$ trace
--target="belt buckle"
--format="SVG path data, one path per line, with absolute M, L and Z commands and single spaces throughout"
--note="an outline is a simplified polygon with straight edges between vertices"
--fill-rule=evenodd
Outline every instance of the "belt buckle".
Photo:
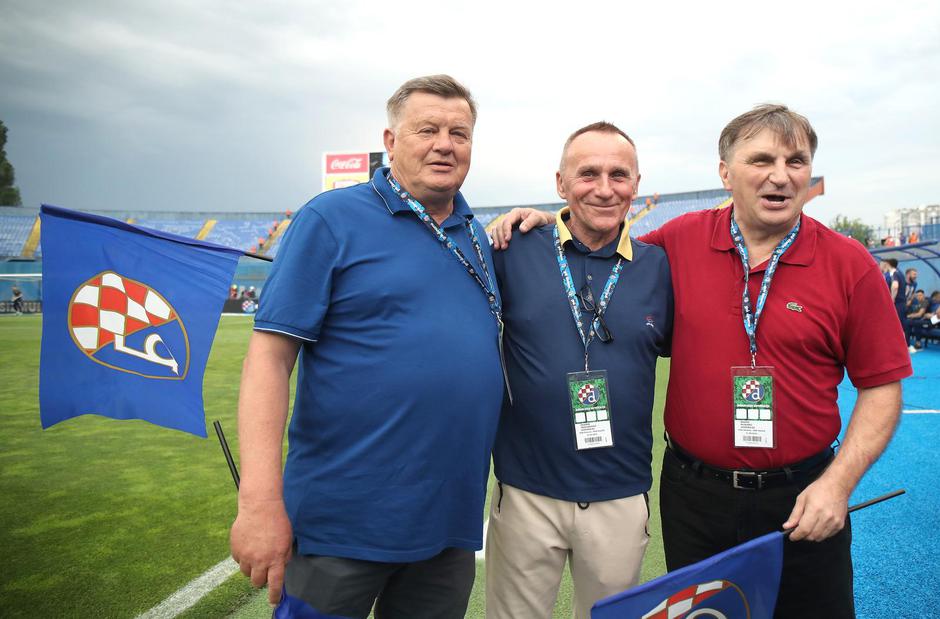
M 752 471 L 736 471 L 732 471 L 732 484 L 734 489 L 749 490 L 758 490 L 762 489 L 762 477 L 760 473 Z M 756 484 L 753 486 L 744 486 L 740 484 L 740 478 L 752 478 L 756 479 Z

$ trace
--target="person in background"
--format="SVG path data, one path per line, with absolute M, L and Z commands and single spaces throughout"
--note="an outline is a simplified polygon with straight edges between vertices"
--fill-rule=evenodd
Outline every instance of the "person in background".
M 893 258 L 888 258 L 883 261 L 886 266 L 885 277 L 888 284 L 891 298 L 893 299 L 895 310 L 902 328 L 902 332 L 907 333 L 908 329 L 907 318 L 907 309 L 905 293 L 906 287 L 906 282 L 905 278 L 898 269 L 898 261 Z M 916 350 L 910 345 L 909 352 L 916 352 Z
M 910 307 L 912 303 L 918 285 L 917 280 L 918 271 L 914 268 L 909 268 L 905 270 L 905 288 L 904 288 L 906 308 L 910 311 Z
M 11 291 L 12 293 L 11 299 L 12 305 L 15 315 L 19 316 L 23 314 L 24 310 L 24 301 L 22 292 L 20 288 L 16 286 L 13 286 Z

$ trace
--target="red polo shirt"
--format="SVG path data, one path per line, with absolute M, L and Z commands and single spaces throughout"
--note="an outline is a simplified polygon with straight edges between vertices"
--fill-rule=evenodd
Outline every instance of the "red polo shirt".
M 750 366 L 749 342 L 742 319 L 743 267 L 730 235 L 731 208 L 687 213 L 639 239 L 665 248 L 671 268 L 675 299 L 675 314 L 671 368 L 665 412 L 665 429 L 680 446 L 709 465 L 726 468 L 772 469 L 797 462 L 821 451 L 835 440 L 841 427 L 836 392 L 846 370 L 854 386 L 864 389 L 900 380 L 913 373 L 902 330 L 881 273 L 871 255 L 859 243 L 836 233 L 804 214 L 796 242 L 781 256 L 757 330 L 757 365 L 775 367 L 776 448 L 733 448 L 731 366 Z M 755 305 L 767 262 L 749 272 L 750 297 Z

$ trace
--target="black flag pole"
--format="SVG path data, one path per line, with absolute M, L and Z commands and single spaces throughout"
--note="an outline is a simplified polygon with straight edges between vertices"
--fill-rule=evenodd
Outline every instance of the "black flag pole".
M 240 483 L 239 473 L 224 435 L 220 422 L 217 419 L 213 424 L 226 460 L 237 490 L 239 489 Z
M 848 508 L 847 513 L 851 513 L 871 506 L 876 504 L 896 497 L 906 493 L 905 489 L 899 489 L 852 506 Z M 783 532 L 786 537 L 796 528 L 785 529 Z
M 896 497 L 906 493 L 905 489 L 900 489 L 869 500 L 851 507 L 849 507 L 848 512 L 849 513 L 866 508 L 870 506 Z

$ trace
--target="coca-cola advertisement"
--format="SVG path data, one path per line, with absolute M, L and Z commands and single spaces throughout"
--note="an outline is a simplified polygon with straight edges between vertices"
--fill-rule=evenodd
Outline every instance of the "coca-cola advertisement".
M 360 152 L 324 153 L 323 164 L 323 191 L 347 187 L 369 181 L 375 170 L 382 165 L 387 165 L 387 153 L 381 152 Z
M 354 154 L 326 154 L 326 170 L 327 174 L 344 174 L 367 173 L 369 166 L 369 153 L 358 153 Z

